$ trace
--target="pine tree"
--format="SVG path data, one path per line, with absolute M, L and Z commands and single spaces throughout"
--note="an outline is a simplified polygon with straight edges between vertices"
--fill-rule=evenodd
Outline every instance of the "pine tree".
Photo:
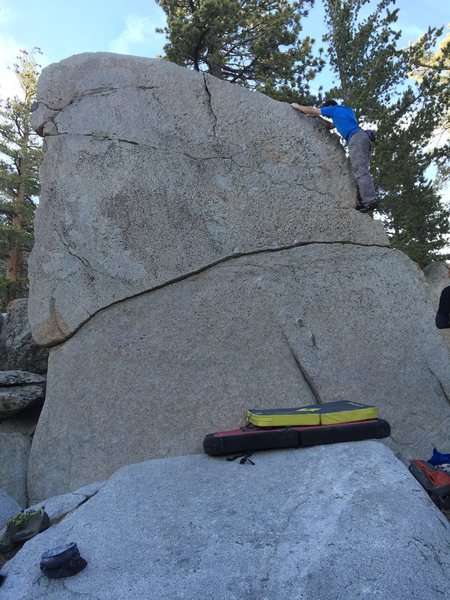
M 205 71 L 219 78 L 265 92 L 270 93 L 280 88 L 297 90 L 297 96 L 307 97 L 309 93 L 309 83 L 321 66 L 323 60 L 312 55 L 313 39 L 307 36 L 300 40 L 301 19 L 305 17 L 314 0 L 297 0 L 293 2 L 286 0 L 157 0 L 167 15 L 167 28 L 159 31 L 166 34 L 168 42 L 165 46 L 166 57 L 173 62 L 200 71 Z
M 360 120 L 376 125 L 378 142 L 374 146 L 372 169 L 376 186 L 382 203 L 382 214 L 392 245 L 404 251 L 421 266 L 436 258 L 436 253 L 446 245 L 445 237 L 449 230 L 448 211 L 439 203 L 439 187 L 430 180 L 429 169 L 436 157 L 429 146 L 440 117 L 438 87 L 429 75 L 416 83 L 409 78 L 414 60 L 431 49 L 441 33 L 442 29 L 430 28 L 417 44 L 405 49 L 398 48 L 401 32 L 397 27 L 398 9 L 390 10 L 396 0 L 381 0 L 367 18 L 361 19 L 361 10 L 370 0 L 324 0 L 327 29 L 325 40 L 329 45 L 329 59 L 339 84 L 328 93 L 354 108 Z
M 398 9 L 390 11 L 389 6 L 396 0 L 381 0 L 372 14 L 366 20 L 361 20 L 360 13 L 363 6 L 368 4 L 369 0 L 324 0 L 326 32 L 323 40 L 328 43 L 328 51 L 329 61 L 339 83 L 336 89 L 330 90 L 329 94 L 339 96 L 345 104 L 353 107 L 364 117 L 369 120 L 378 115 L 380 105 L 389 104 L 391 91 L 400 78 L 404 79 L 407 69 L 400 59 L 400 52 L 396 49 L 401 33 L 393 27 L 397 19 Z
M 38 136 L 33 133 L 30 123 L 32 104 L 34 100 L 39 69 L 35 56 L 41 51 L 36 48 L 29 52 L 21 49 L 13 68 L 22 88 L 22 97 L 9 98 L 0 102 L 0 262 L 3 272 L 0 278 L 0 301 L 3 307 L 15 298 L 26 295 L 28 287 L 27 280 L 26 256 L 33 246 L 33 220 L 37 197 L 39 193 L 39 180 L 38 169 L 41 158 L 42 150 Z
M 437 99 L 438 117 L 438 124 L 434 133 L 438 143 L 434 151 L 433 156 L 439 168 L 439 184 L 450 180 L 450 166 L 449 162 L 450 152 L 450 145 L 449 141 L 450 133 L 450 31 L 440 43 L 438 48 L 435 52 L 432 46 L 426 43 L 426 36 L 421 36 L 417 43 L 409 49 L 409 58 L 413 75 L 417 80 L 420 88 L 426 90 L 426 94 Z

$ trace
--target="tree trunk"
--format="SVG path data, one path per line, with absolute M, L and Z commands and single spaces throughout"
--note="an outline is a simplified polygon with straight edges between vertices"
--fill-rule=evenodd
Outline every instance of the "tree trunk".
M 19 283 L 23 276 L 23 251 L 14 244 L 10 248 L 8 257 L 6 263 L 6 269 L 5 278 L 7 282 L 7 288 L 5 302 L 7 304 L 18 297 L 18 293 Z M 21 231 L 23 227 L 23 219 L 22 214 L 16 213 L 13 218 L 12 223 L 14 228 Z M 19 191 L 20 192 L 24 193 L 23 186 L 21 184 Z
M 6 263 L 6 270 L 5 277 L 7 284 L 5 303 L 7 304 L 18 297 L 20 284 L 23 277 L 23 253 L 19 245 L 20 243 L 17 239 L 12 241 Z M 21 158 L 19 161 L 18 169 L 20 177 L 20 182 L 18 186 L 15 205 L 15 212 L 12 219 L 12 228 L 18 231 L 22 231 L 24 227 L 23 218 L 23 210 L 26 199 L 26 186 L 28 166 L 26 158 L 30 134 L 29 128 L 25 127 L 21 144 Z

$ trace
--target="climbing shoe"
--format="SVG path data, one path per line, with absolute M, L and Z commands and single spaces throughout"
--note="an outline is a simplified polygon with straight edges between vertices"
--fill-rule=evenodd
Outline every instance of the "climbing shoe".
M 49 517 L 42 507 L 42 509 L 19 512 L 8 520 L 5 526 L 0 532 L 0 553 L 8 552 L 17 544 L 27 541 L 36 535 L 49 527 Z
M 76 542 L 72 542 L 47 551 L 41 556 L 40 567 L 41 571 L 48 577 L 54 579 L 69 577 L 77 574 L 87 566 L 87 561 L 81 557 Z
M 373 212 L 372 211 L 378 208 L 380 202 L 376 201 L 371 203 L 366 204 L 362 203 L 357 204 L 355 208 L 359 211 L 363 213 Z

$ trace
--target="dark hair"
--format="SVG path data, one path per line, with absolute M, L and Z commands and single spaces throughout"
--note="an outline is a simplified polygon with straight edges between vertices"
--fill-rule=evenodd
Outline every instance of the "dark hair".
M 339 104 L 333 99 L 327 99 L 321 106 L 322 108 L 330 106 L 336 106 Z

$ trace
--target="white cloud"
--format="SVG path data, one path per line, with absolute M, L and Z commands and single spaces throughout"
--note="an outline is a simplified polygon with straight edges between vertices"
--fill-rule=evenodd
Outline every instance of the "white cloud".
M 140 17 L 132 15 L 127 17 L 126 24 L 126 28 L 121 32 L 119 36 L 110 43 L 109 47 L 111 51 L 123 54 L 128 54 L 133 46 L 143 42 L 150 38 L 154 33 L 155 29 L 155 24 L 147 17 Z

